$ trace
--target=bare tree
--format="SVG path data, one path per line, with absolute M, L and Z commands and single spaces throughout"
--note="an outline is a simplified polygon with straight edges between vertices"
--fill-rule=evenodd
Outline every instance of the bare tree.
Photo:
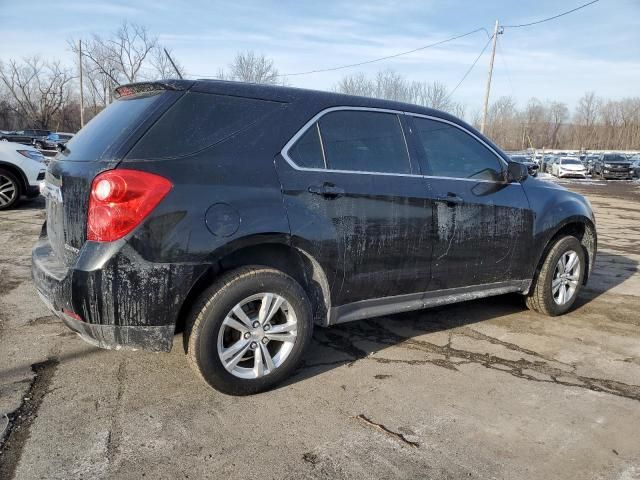
M 21 63 L 11 59 L 7 64 L 0 63 L 0 78 L 8 91 L 17 111 L 21 114 L 25 121 L 36 127 L 44 128 L 48 127 L 54 117 L 68 100 L 70 83 L 73 78 L 69 70 L 62 67 L 59 61 L 45 62 L 38 57 L 25 58 Z
M 219 70 L 219 78 L 223 79 L 261 84 L 283 84 L 282 80 L 276 67 L 273 60 L 262 54 L 257 54 L 251 51 L 237 53 L 232 63 L 228 67 L 230 71 L 226 72 L 222 69 Z
M 356 74 L 343 77 L 334 87 L 334 91 L 350 95 L 365 96 L 370 97 L 374 95 L 375 91 L 375 84 L 362 73 L 358 73 Z
M 588 92 L 580 99 L 576 108 L 574 115 L 574 126 L 577 127 L 575 139 L 578 141 L 580 148 L 584 148 L 593 142 L 588 139 L 593 140 L 594 128 L 598 115 L 598 111 L 601 105 L 600 99 L 596 97 L 595 92 Z
M 567 105 L 561 102 L 553 101 L 548 106 L 548 115 L 549 129 L 548 140 L 543 147 L 548 146 L 551 148 L 557 148 L 560 144 L 560 129 L 567 120 L 569 116 L 569 111 Z
M 147 77 L 143 70 L 143 65 L 150 60 L 150 56 L 156 48 L 158 43 L 156 38 L 149 35 L 146 27 L 124 21 L 117 30 L 107 37 L 93 35 L 91 39 L 83 40 L 83 54 L 96 69 L 111 81 L 112 87 L 124 83 L 130 83 L 138 81 Z M 74 41 L 69 44 L 73 52 L 78 54 L 78 41 Z
M 412 92 L 411 99 L 414 103 L 439 110 L 448 111 L 452 110 L 454 107 L 454 102 L 451 101 L 447 87 L 443 84 L 436 81 L 430 83 L 424 82 L 412 82 L 410 89 Z
M 166 50 L 172 57 L 176 68 L 172 65 L 164 50 L 164 48 L 158 45 L 153 49 L 151 57 L 151 64 L 157 72 L 158 78 L 163 79 L 168 79 L 182 77 L 186 76 L 183 66 L 174 58 L 170 49 Z

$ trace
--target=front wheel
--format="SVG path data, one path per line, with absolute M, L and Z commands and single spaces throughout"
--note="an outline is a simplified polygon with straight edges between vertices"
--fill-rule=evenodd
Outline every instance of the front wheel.
M 541 269 L 526 300 L 528 308 L 550 316 L 555 316 L 564 314 L 572 307 L 582 286 L 586 266 L 584 250 L 578 239 L 572 236 L 566 236 L 557 240 L 548 252 Z
M 187 355 L 192 368 L 212 387 L 224 393 L 235 395 L 253 394 L 268 389 L 288 377 L 300 362 L 303 353 L 310 341 L 313 327 L 311 307 L 305 291 L 295 280 L 283 272 L 266 267 L 253 266 L 240 268 L 223 274 L 218 281 L 203 293 L 193 309 L 187 322 Z

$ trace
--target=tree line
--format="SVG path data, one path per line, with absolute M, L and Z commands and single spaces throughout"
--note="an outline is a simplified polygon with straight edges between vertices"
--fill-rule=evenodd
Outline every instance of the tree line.
M 105 36 L 95 35 L 85 38 L 69 40 L 68 45 L 76 60 L 73 68 L 66 66 L 59 60 L 45 60 L 38 56 L 0 61 L 0 129 L 42 128 L 73 132 L 80 128 L 80 93 L 78 73 L 82 62 L 83 77 L 84 115 L 86 122 L 113 101 L 113 91 L 119 84 L 189 75 L 174 57 L 175 69 L 165 52 L 172 54 L 143 26 L 124 21 L 116 30 Z M 617 100 L 600 98 L 593 92 L 587 92 L 580 99 L 572 112 L 564 102 L 532 98 L 521 108 L 512 97 L 502 96 L 490 103 L 485 133 L 499 145 L 509 151 L 530 148 L 563 149 L 603 149 L 640 150 L 640 97 L 630 97 Z M 383 70 L 372 76 L 361 73 L 346 75 L 330 88 L 335 92 L 400 101 L 442 110 L 465 119 L 477 127 L 480 122 L 480 111 L 468 112 L 464 104 L 455 101 L 452 92 L 442 82 L 409 80 L 393 70 Z M 264 55 L 250 51 L 238 53 L 228 67 L 219 69 L 216 78 L 267 84 L 286 84 L 286 77 L 280 74 L 273 60 Z

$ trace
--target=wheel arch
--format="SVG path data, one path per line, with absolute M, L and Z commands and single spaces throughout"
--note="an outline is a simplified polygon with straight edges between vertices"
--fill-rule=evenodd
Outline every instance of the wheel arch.
M 28 183 L 27 178 L 25 174 L 21 168 L 15 164 L 0 160 L 0 167 L 16 175 L 20 183 L 21 194 L 24 194 L 28 189 Z
M 585 255 L 587 259 L 583 284 L 586 284 L 594 265 L 597 249 L 597 234 L 595 225 L 588 217 L 578 215 L 569 217 L 556 226 L 556 228 L 550 232 L 544 247 L 538 258 L 533 276 L 533 282 L 537 281 L 537 279 L 545 259 L 549 251 L 558 239 L 564 236 L 569 235 L 576 237 L 582 246 Z
M 183 331 L 186 319 L 192 306 L 196 300 L 216 279 L 221 273 L 248 265 L 259 265 L 274 268 L 288 274 L 300 284 L 307 294 L 312 305 L 315 324 L 326 326 L 328 322 L 328 314 L 331 303 L 329 287 L 325 273 L 319 263 L 306 251 L 300 248 L 292 246 L 287 236 L 279 234 L 263 234 L 238 239 L 220 249 L 214 256 L 215 258 L 194 282 L 183 302 L 176 320 L 176 332 Z

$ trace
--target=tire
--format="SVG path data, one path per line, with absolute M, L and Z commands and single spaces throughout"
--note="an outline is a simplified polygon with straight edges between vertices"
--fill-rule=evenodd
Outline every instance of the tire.
M 261 266 L 247 266 L 225 273 L 210 287 L 202 293 L 192 309 L 186 322 L 185 339 L 188 361 L 197 374 L 213 388 L 230 395 L 248 395 L 267 390 L 290 376 L 299 364 L 312 336 L 313 324 L 311 305 L 305 291 L 293 278 L 278 270 Z M 274 295 L 273 308 L 280 299 L 284 301 L 264 327 L 246 328 L 261 318 L 258 307 L 265 303 L 264 295 Z M 238 306 L 245 314 L 244 320 L 235 313 Z M 225 353 L 230 355 L 225 368 L 222 357 Z M 287 342 L 275 338 L 290 338 L 294 340 Z M 261 299 L 249 300 L 262 295 Z M 270 366 L 267 360 L 267 356 L 272 361 Z M 266 337 L 268 344 L 262 344 Z M 293 320 L 296 328 L 291 327 Z
M 576 237 L 566 236 L 558 239 L 548 252 L 538 275 L 526 300 L 526 305 L 530 309 L 549 316 L 560 316 L 570 310 L 579 294 L 584 278 L 586 265 L 584 249 Z M 570 257 L 570 252 L 576 253 L 578 263 L 578 271 L 566 278 L 570 283 L 566 285 L 561 284 L 558 290 L 554 292 L 553 285 L 554 281 L 560 280 L 558 276 L 559 263 L 562 258 L 566 259 Z M 571 291 L 570 297 L 559 298 L 562 290 L 567 294 Z
M 43 144 L 40 142 L 35 142 L 34 144 L 34 148 L 39 149 L 37 150 L 42 150 L 43 148 Z
M 15 175 L 11 172 L 0 168 L 0 210 L 6 210 L 16 206 L 20 199 L 22 193 L 20 183 Z

